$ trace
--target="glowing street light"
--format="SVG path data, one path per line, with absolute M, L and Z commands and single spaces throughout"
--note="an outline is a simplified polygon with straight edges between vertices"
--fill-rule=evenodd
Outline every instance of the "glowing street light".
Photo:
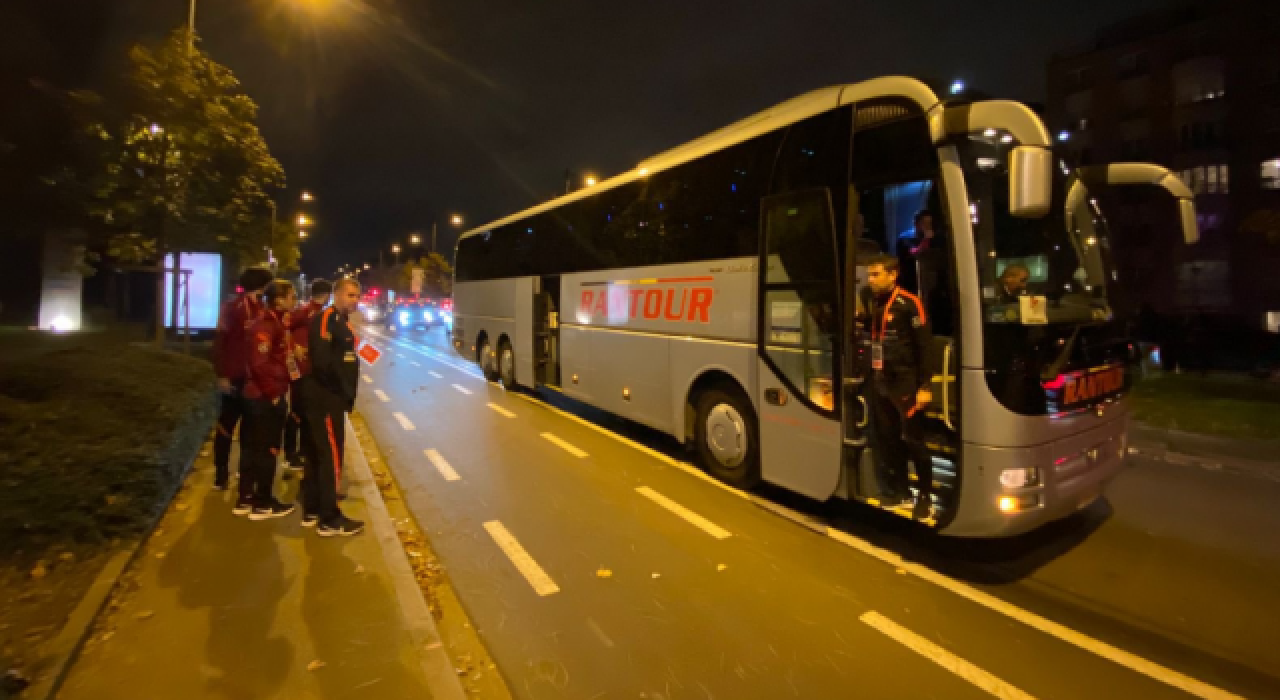
M 590 187 L 597 185 L 597 178 L 593 175 L 587 175 L 584 180 L 585 186 Z
M 457 226 L 461 226 L 463 223 L 463 219 L 461 215 L 455 214 L 451 218 L 452 225 Z
M 310 202 L 314 200 L 314 196 L 308 191 L 303 191 L 300 196 L 302 201 Z
M 421 236 L 415 233 L 410 235 L 409 240 L 410 245 L 419 245 L 421 242 Z
M 300 240 L 305 240 L 307 239 L 309 235 L 308 231 L 304 230 L 300 230 L 298 235 Z
M 391 245 L 391 252 L 396 253 L 394 254 L 399 254 L 401 250 L 401 246 L 397 243 Z
M 149 126 L 149 132 L 154 136 L 161 134 L 165 131 L 159 124 L 154 123 Z
M 958 95 L 966 90 L 966 85 L 964 81 L 956 79 L 951 85 L 950 88 L 950 94 L 954 95 Z
M 297 222 L 298 226 L 305 226 L 313 222 L 305 215 L 301 213 L 297 218 Z

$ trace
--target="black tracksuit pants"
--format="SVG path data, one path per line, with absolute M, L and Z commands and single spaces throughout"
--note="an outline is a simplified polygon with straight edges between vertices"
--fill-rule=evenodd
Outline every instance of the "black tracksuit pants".
M 869 390 L 872 446 L 881 477 L 890 494 L 904 499 L 910 495 L 910 482 L 907 464 L 908 458 L 914 464 L 918 482 L 917 488 L 920 495 L 927 498 L 932 490 L 932 463 L 929 451 L 925 443 L 923 409 L 908 417 L 908 413 L 915 403 L 915 391 L 909 388 L 903 396 L 891 388 L 872 386 Z
M 346 401 L 314 382 L 303 379 L 307 383 L 304 402 L 304 417 L 311 439 L 312 449 L 304 468 L 303 508 L 306 513 L 316 515 L 321 522 L 328 522 L 341 514 L 337 499 L 337 487 L 341 480 L 345 443 L 345 427 Z
M 214 447 L 215 479 L 217 483 L 224 484 L 229 480 L 229 462 L 233 435 L 244 414 L 245 402 L 243 392 L 245 381 L 241 379 L 232 381 L 232 393 L 220 395 L 220 410 L 217 420 Z
M 283 442 L 285 458 L 291 465 L 300 466 L 305 458 L 305 437 L 300 437 L 304 429 L 301 413 L 301 402 L 297 391 L 295 382 L 289 396 L 289 411 L 285 422 Z
M 246 408 L 241 432 L 240 497 L 251 501 L 257 506 L 270 506 L 274 501 L 274 487 L 277 459 L 284 424 L 289 406 L 283 397 L 274 402 L 267 399 L 251 399 L 246 401 Z

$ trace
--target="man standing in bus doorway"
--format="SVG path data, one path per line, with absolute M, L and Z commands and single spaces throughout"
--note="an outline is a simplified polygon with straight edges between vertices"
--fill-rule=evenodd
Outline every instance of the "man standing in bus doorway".
M 898 286 L 899 264 L 895 257 L 884 255 L 872 258 L 868 264 L 868 286 L 861 290 L 864 320 L 871 341 L 869 354 L 871 379 L 868 401 L 871 415 L 872 445 L 887 492 L 884 504 L 891 508 L 913 507 L 913 517 L 924 520 L 932 514 L 932 462 L 924 437 L 924 412 L 932 401 L 930 388 L 932 377 L 928 361 L 932 340 L 924 307 L 919 298 Z M 907 467 L 908 457 L 914 465 L 917 478 L 917 496 L 912 498 Z
M 925 208 L 916 213 L 913 222 L 913 229 L 899 235 L 896 251 L 899 262 L 901 275 L 900 286 L 919 290 L 920 286 L 918 278 L 919 272 L 916 260 L 922 257 L 928 257 L 935 251 L 944 251 L 943 245 L 937 234 L 932 213 Z

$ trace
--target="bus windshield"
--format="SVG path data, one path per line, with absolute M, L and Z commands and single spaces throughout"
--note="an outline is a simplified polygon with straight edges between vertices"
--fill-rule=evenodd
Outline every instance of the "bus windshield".
M 1120 370 L 1102 380 L 1086 383 L 1113 389 L 1106 392 L 1061 391 L 1064 384 L 1099 368 L 1112 371 L 1124 358 L 1122 333 L 1112 308 L 1116 275 L 1110 252 L 1109 229 L 1098 203 L 1085 186 L 1061 168 L 1056 169 L 1052 208 L 1046 216 L 1034 220 L 1009 215 L 1008 154 L 1013 146 L 986 134 L 975 134 L 959 147 L 968 188 L 984 320 L 984 360 L 992 392 L 1012 411 L 1032 415 L 1059 413 L 1087 407 L 1120 393 L 1128 383 Z

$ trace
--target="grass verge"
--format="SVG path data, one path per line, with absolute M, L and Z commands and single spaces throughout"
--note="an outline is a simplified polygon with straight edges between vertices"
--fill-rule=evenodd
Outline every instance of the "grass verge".
M 1134 388 L 1133 399 L 1136 419 L 1156 428 L 1171 429 L 1230 438 L 1269 440 L 1280 439 L 1280 385 L 1250 378 L 1209 375 L 1168 374 L 1143 380 Z

